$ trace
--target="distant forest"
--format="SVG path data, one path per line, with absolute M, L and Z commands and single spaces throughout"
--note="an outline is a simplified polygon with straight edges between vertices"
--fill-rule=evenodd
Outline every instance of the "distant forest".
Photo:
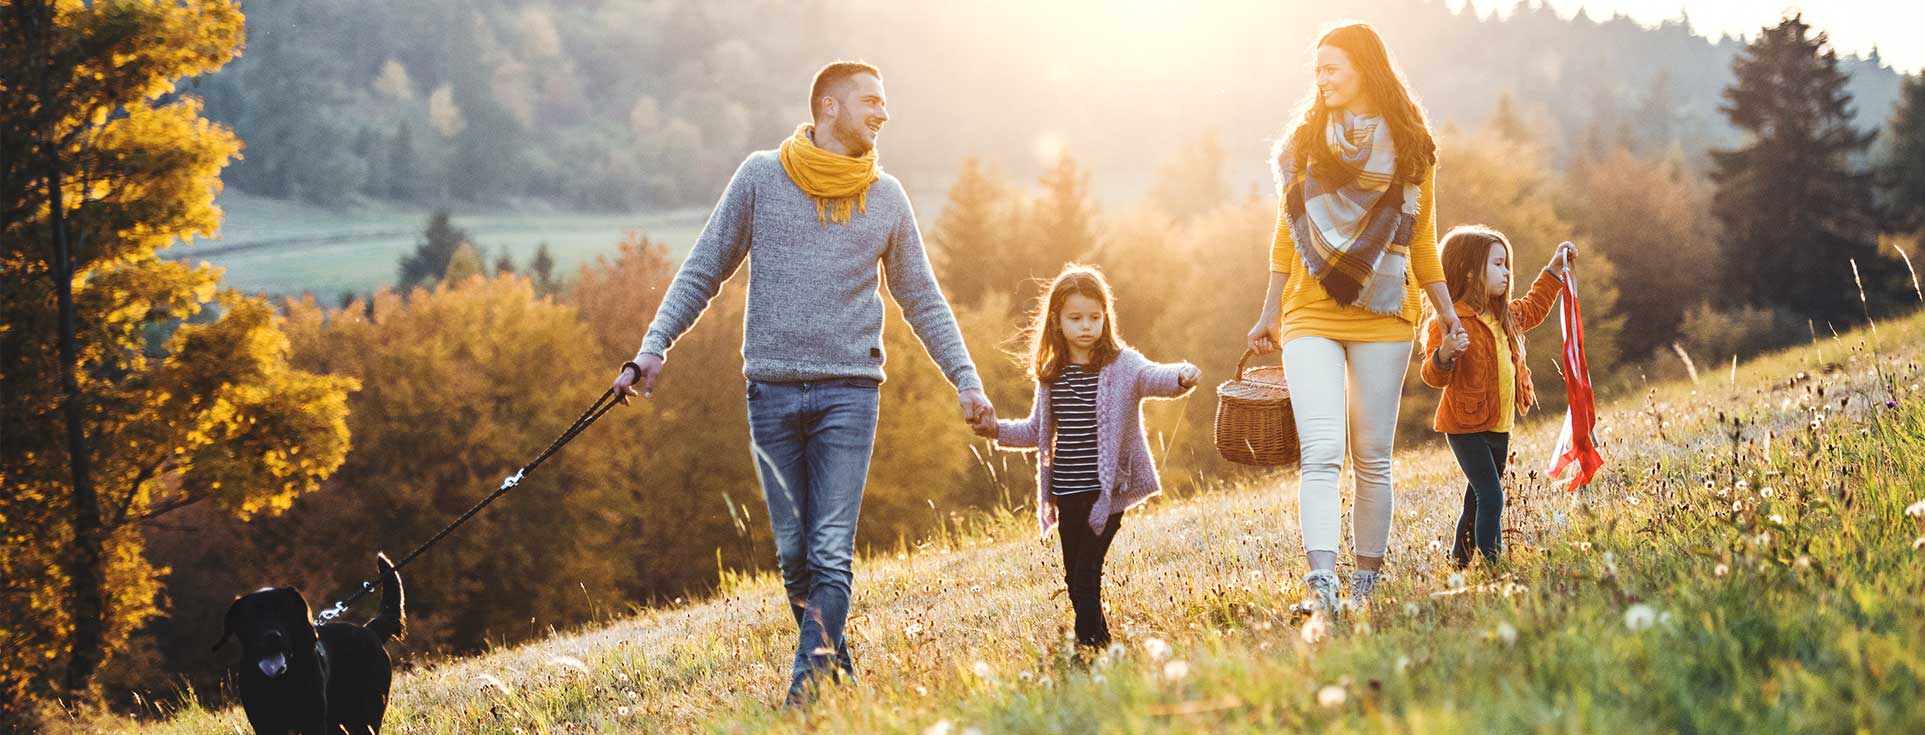
M 1106 174 L 1092 185 L 1101 198 L 1133 196 L 1145 190 L 1157 159 L 1142 147 L 1214 133 L 1222 140 L 1235 183 L 1261 185 L 1266 147 L 1308 86 L 1308 48 L 1333 16 L 1289 2 L 1202 4 L 1179 25 L 1116 14 L 1106 3 L 1052 4 L 1040 11 L 1015 0 L 934 4 L 828 0 L 456 0 L 249 2 L 244 56 L 187 90 L 205 97 L 208 117 L 231 126 L 248 147 L 224 177 L 229 186 L 257 195 L 339 205 L 365 198 L 421 203 L 514 204 L 584 210 L 653 209 L 708 204 L 746 150 L 771 147 L 803 118 L 807 83 L 815 67 L 835 57 L 865 58 L 884 69 L 897 119 L 884 140 L 884 162 L 919 192 L 941 193 L 967 156 L 1029 179 L 1065 150 Z M 1526 0 L 1507 17 L 1453 11 L 1433 0 L 1368 0 L 1347 4 L 1352 17 L 1378 25 L 1437 123 L 1475 127 L 1506 96 L 1561 166 L 1574 145 L 1623 146 L 1658 154 L 1674 148 L 1690 170 L 1705 170 L 1710 149 L 1737 142 L 1718 105 L 1741 40 L 1697 36 L 1686 17 L 1651 28 L 1625 18 L 1564 17 Z M 1874 54 L 1843 58 L 1859 128 L 1881 130 L 1891 113 L 1902 77 Z

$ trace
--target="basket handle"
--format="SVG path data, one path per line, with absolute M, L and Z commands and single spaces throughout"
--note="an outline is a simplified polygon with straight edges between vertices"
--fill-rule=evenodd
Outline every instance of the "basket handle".
M 1252 350 L 1246 349 L 1238 362 L 1236 370 L 1236 381 L 1242 381 L 1246 370 L 1247 361 L 1252 357 L 1259 354 Z

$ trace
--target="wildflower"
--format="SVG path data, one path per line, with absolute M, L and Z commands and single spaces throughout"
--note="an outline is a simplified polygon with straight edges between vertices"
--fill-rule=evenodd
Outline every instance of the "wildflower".
M 1742 512 L 1743 508 L 1742 501 L 1733 501 L 1732 506 L 1732 512 L 1737 513 Z
M 954 725 L 951 721 L 944 719 L 933 724 L 923 731 L 923 735 L 951 735 L 954 731 Z
M 1335 707 L 1343 705 L 1347 699 L 1347 692 L 1342 685 L 1329 685 L 1320 689 L 1317 693 L 1317 700 L 1320 705 L 1326 707 Z
M 1648 628 L 1656 621 L 1656 611 L 1647 604 L 1639 603 L 1628 607 L 1624 615 L 1625 626 L 1632 631 L 1640 631 Z
M 1729 566 L 1723 563 L 1719 563 L 1714 568 L 1714 575 L 1720 577 L 1726 576 L 1730 571 Z
M 1770 486 L 1766 486 L 1759 491 L 1760 497 L 1767 499 L 1771 499 L 1775 497 L 1776 491 L 1774 487 Z
M 1735 482 L 1735 488 L 1740 491 L 1749 489 L 1750 483 L 1746 480 L 1740 479 Z
M 1187 677 L 1190 671 L 1190 666 L 1187 662 L 1180 660 L 1172 660 L 1163 666 L 1163 675 L 1166 680 L 1171 681 L 1179 681 Z
M 635 701 L 639 699 L 639 695 L 637 691 L 632 689 L 628 689 L 624 691 L 624 695 L 631 701 Z
M 990 666 L 985 662 L 979 660 L 974 663 L 973 670 L 976 676 L 983 678 L 987 678 L 991 676 L 992 670 Z
M 1395 665 L 1395 669 L 1397 673 L 1401 674 L 1407 671 L 1411 663 L 1411 658 L 1407 655 L 1400 655 Z
M 1768 516 L 1768 520 L 1773 524 L 1781 526 L 1785 525 L 1785 520 L 1781 514 L 1773 513 Z
M 1113 643 L 1104 651 L 1104 656 L 1111 659 L 1120 658 L 1126 654 L 1126 649 L 1121 643 Z
M 1159 661 L 1170 655 L 1172 649 L 1166 642 L 1159 638 L 1150 638 L 1144 641 L 1143 646 L 1146 652 L 1153 661 Z
M 1403 608 L 1407 616 L 1416 616 L 1420 614 L 1420 609 L 1416 603 L 1412 602 L 1406 602 Z
M 627 706 L 618 706 L 616 711 L 619 716 L 626 716 L 630 714 L 630 708 Z
M 1453 589 L 1463 588 L 1466 584 L 1466 579 L 1464 574 L 1460 572 L 1454 572 L 1447 579 L 1447 586 Z
M 1495 630 L 1496 638 L 1507 646 L 1512 645 L 1516 642 L 1518 636 L 1518 632 L 1515 627 L 1508 623 L 1500 623 Z
M 1921 500 L 1912 504 L 1905 509 L 1905 515 L 1916 518 L 1925 517 L 1925 500 Z
M 1810 567 L 1811 562 L 1809 556 L 1801 555 L 1794 561 L 1794 568 L 1799 571 L 1807 571 Z M 1925 539 L 1920 539 L 1921 542 L 1925 542 Z
M 1761 532 L 1753 538 L 1754 545 L 1762 547 L 1769 545 L 1771 539 L 1769 532 Z
M 1033 674 L 1026 670 L 1019 673 L 1017 678 L 1021 682 L 1027 683 L 1033 680 Z
M 1925 547 L 1925 536 L 1921 536 L 1913 541 L 1913 550 L 1919 550 Z
M 1330 629 L 1330 625 L 1323 611 L 1319 609 L 1304 623 L 1300 631 L 1301 638 L 1307 643 L 1316 643 L 1328 637 Z
M 919 697 L 920 696 L 926 697 L 928 693 L 926 686 L 919 685 L 914 688 Z

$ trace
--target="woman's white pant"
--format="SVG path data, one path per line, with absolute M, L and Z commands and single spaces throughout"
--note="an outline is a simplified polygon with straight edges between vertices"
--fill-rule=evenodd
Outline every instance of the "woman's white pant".
M 1386 553 L 1393 514 L 1392 455 L 1402 389 L 1413 343 L 1409 342 L 1349 342 L 1317 337 L 1297 337 L 1283 347 L 1283 357 L 1301 449 L 1299 517 L 1306 552 L 1339 550 L 1341 514 L 1340 475 L 1348 447 L 1355 487 L 1352 521 L 1354 551 L 1359 556 L 1380 557 Z

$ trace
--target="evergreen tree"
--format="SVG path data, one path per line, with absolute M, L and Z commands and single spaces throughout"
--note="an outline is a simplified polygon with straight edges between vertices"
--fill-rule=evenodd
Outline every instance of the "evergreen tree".
M 1006 184 L 983 166 L 976 157 L 966 159 L 930 234 L 932 257 L 945 293 L 957 304 L 977 304 L 986 295 L 1003 289 L 1028 274 L 1020 259 L 1020 246 L 1013 234 L 1010 219 L 1010 193 Z
M 1036 235 L 1026 269 L 1030 275 L 1040 278 L 1054 277 L 1065 263 L 1083 260 L 1095 252 L 1098 240 L 1095 209 L 1089 193 L 1089 174 L 1065 151 L 1041 177 L 1042 194 L 1031 206 L 1031 223 Z
M 403 257 L 400 263 L 398 285 L 399 290 L 406 292 L 421 284 L 441 278 L 446 272 L 450 261 L 460 246 L 469 240 L 469 235 L 464 231 L 452 225 L 449 213 L 445 210 L 438 210 L 432 214 L 422 240 L 414 252 Z
M 1900 100 L 1896 106 L 1890 122 L 1890 153 L 1882 168 L 1884 186 L 1892 225 L 1900 231 L 1915 231 L 1925 227 L 1925 71 L 1905 81 Z
M 552 295 L 558 293 L 561 285 L 554 272 L 555 262 L 548 243 L 544 241 L 539 244 L 536 252 L 530 262 L 528 271 L 533 279 L 536 293 L 540 295 Z
M 1846 76 L 1824 33 L 1814 34 L 1799 14 L 1761 32 L 1733 61 L 1734 82 L 1725 90 L 1722 111 L 1747 139 L 1738 149 L 1713 151 L 1715 194 L 1713 210 L 1725 231 L 1722 253 L 1723 297 L 1731 305 L 1782 306 L 1799 315 L 1821 320 L 1849 320 L 1861 314 L 1851 264 L 1855 260 L 1870 290 L 1885 284 L 1891 268 L 1876 255 L 1871 177 L 1850 162 L 1869 147 L 1875 134 L 1856 130 Z

